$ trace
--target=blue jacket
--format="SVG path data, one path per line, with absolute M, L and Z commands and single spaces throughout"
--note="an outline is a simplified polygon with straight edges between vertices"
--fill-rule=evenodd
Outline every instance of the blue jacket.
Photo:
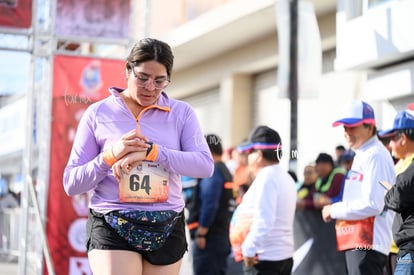
M 189 217 L 187 220 L 188 227 L 192 236 L 199 225 L 200 226 L 209 228 L 208 234 L 214 234 L 221 233 L 228 234 L 230 221 L 235 206 L 235 202 L 232 189 L 233 185 L 232 181 L 232 177 L 228 169 L 223 162 L 215 163 L 215 167 L 212 177 L 201 179 L 195 189 L 193 197 L 193 201 L 189 204 Z

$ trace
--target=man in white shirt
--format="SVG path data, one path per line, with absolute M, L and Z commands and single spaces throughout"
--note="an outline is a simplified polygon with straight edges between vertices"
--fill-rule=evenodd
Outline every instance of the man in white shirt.
M 251 224 L 247 234 L 241 244 L 241 251 L 244 262 L 244 274 L 248 275 L 257 274 L 291 274 L 293 263 L 294 244 L 293 239 L 293 225 L 296 203 L 296 190 L 295 183 L 292 178 L 279 164 L 281 156 L 281 138 L 276 131 L 266 126 L 259 126 L 251 132 L 248 144 L 239 147 L 240 151 L 249 153 L 248 160 L 249 168 L 254 180 L 242 199 L 241 203 L 236 210 L 237 214 L 244 217 L 250 217 Z M 237 227 L 237 218 L 233 226 Z
M 352 166 L 346 177 L 342 201 L 326 206 L 322 209 L 323 219 L 328 222 L 336 218 L 337 249 L 345 252 L 348 275 L 375 275 L 382 274 L 384 265 L 391 246 L 391 228 L 394 215 L 392 211 L 386 210 L 384 203 L 384 196 L 386 191 L 378 182 L 385 181 L 395 184 L 395 175 L 393 161 L 389 153 L 377 137 L 376 123 L 373 108 L 364 101 L 354 101 L 344 107 L 342 118 L 334 122 L 333 126 L 343 125 L 345 138 L 350 148 L 356 152 Z

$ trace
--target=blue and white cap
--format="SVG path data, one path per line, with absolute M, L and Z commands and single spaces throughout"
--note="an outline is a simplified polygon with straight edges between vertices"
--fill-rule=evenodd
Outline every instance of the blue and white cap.
M 376 125 L 374 111 L 371 105 L 363 101 L 355 100 L 345 105 L 342 111 L 342 114 L 340 119 L 333 122 L 333 127 L 337 126 L 342 125 L 350 127 L 354 127 L 358 126 L 362 124 L 369 124 Z
M 382 137 L 393 135 L 395 131 L 409 129 L 414 129 L 414 111 L 412 110 L 404 110 L 406 111 L 402 111 L 398 112 L 394 120 L 393 127 L 390 129 L 382 131 L 379 132 L 379 136 Z

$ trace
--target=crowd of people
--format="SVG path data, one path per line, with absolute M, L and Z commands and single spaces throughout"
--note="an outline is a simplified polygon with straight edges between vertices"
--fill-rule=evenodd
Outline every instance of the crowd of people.
M 393 129 L 386 131 L 377 131 L 373 107 L 362 101 L 353 101 L 344 107 L 344 114 L 332 126 L 343 126 L 348 149 L 342 145 L 335 147 L 336 161 L 330 154 L 322 152 L 316 157 L 314 162 L 307 164 L 303 171 L 303 182 L 298 182 L 295 174 L 290 171 L 269 172 L 271 166 L 273 170 L 281 169 L 274 157 L 280 149 L 281 140 L 276 131 L 265 126 L 255 128 L 246 142 L 237 147 L 238 155 L 227 163 L 234 176 L 236 171 L 244 171 L 244 181 L 234 184 L 236 208 L 229 226 L 229 234 L 235 260 L 244 263 L 242 267 L 244 274 L 291 274 L 293 254 L 293 218 L 296 211 L 310 210 L 319 211 L 321 218 L 327 223 L 335 222 L 336 240 L 330 244 L 344 255 L 343 274 L 414 274 L 406 271 L 414 272 L 409 263 L 412 258 L 414 231 L 411 226 L 411 207 L 412 201 L 411 186 L 412 177 L 410 168 L 414 154 L 411 147 L 414 140 L 414 111 L 405 111 L 398 114 Z M 296 193 L 291 197 L 292 182 L 296 182 Z M 212 272 L 194 274 L 226 274 L 226 272 Z M 234 159 L 241 159 L 238 165 L 234 165 Z M 271 134 L 273 130 L 276 134 L 272 141 Z M 258 159 L 263 160 L 265 164 L 260 165 Z M 387 190 L 380 182 L 388 184 Z M 266 130 L 269 137 L 264 138 Z M 294 200 L 296 205 L 289 204 Z M 283 213 L 277 211 L 283 208 Z M 262 133 L 262 139 L 258 138 Z
M 90 208 L 87 225 L 87 248 L 90 265 L 94 274 L 178 274 L 183 256 L 190 244 L 192 248 L 194 274 L 230 274 L 229 255 L 242 274 L 291 274 L 294 267 L 295 247 L 294 224 L 297 211 L 313 210 L 326 224 L 335 224 L 336 242 L 329 245 L 344 254 L 344 272 L 351 275 L 382 274 L 386 266 L 396 274 L 413 274 L 412 260 L 414 245 L 411 192 L 413 176 L 412 160 L 414 155 L 414 116 L 410 110 L 397 115 L 392 129 L 378 133 L 373 108 L 366 102 L 355 100 L 345 107 L 342 115 L 332 126 L 343 126 L 347 147 L 338 145 L 336 159 L 323 151 L 303 169 L 304 181 L 298 184 L 295 174 L 282 168 L 279 163 L 283 149 L 283 143 L 277 131 L 264 125 L 256 126 L 245 141 L 232 150 L 225 151 L 219 134 L 204 135 L 193 108 L 184 102 L 170 98 L 165 91 L 171 79 L 174 57 L 169 45 L 157 39 L 147 38 L 139 41 L 132 49 L 125 63 L 126 88 L 111 87 L 109 97 L 91 105 L 85 112 L 79 124 L 71 154 L 64 172 L 63 185 L 69 197 L 91 191 Z M 191 183 L 191 192 L 181 190 L 184 175 Z M 389 256 L 392 248 L 392 231 L 397 251 L 393 260 Z M 185 226 L 190 230 L 191 243 L 187 244 Z M 400 159 L 395 168 L 391 153 Z M 224 158 L 224 153 L 237 156 L 231 160 Z M 183 214 L 187 206 L 189 215 Z

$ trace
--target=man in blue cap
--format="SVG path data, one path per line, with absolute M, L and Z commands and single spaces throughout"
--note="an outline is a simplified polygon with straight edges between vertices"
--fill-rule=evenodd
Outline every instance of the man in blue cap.
M 386 194 L 385 199 L 385 203 L 387 207 L 393 210 L 397 213 L 393 225 L 393 234 L 394 240 L 399 249 L 397 256 L 397 263 L 394 274 L 414 274 L 414 200 L 414 165 L 413 161 L 414 157 L 414 111 L 407 110 L 399 112 L 396 116 L 394 121 L 393 128 L 379 133 L 380 137 L 388 137 L 390 141 L 390 145 L 393 155 L 399 159 L 395 167 L 397 178 L 396 183 Z
M 386 190 L 380 186 L 379 181 L 386 181 L 392 184 L 395 180 L 394 164 L 389 153 L 377 137 L 376 123 L 373 108 L 364 101 L 355 100 L 344 106 L 343 113 L 340 119 L 334 122 L 333 126 L 343 125 L 345 138 L 350 148 L 356 152 L 352 166 L 345 179 L 342 201 L 325 206 L 322 210 L 323 219 L 327 222 L 336 218 L 336 227 L 337 247 L 339 251 L 345 251 L 347 270 L 349 275 L 373 275 L 382 274 L 391 245 L 391 228 L 394 212 L 385 210 L 384 199 Z

